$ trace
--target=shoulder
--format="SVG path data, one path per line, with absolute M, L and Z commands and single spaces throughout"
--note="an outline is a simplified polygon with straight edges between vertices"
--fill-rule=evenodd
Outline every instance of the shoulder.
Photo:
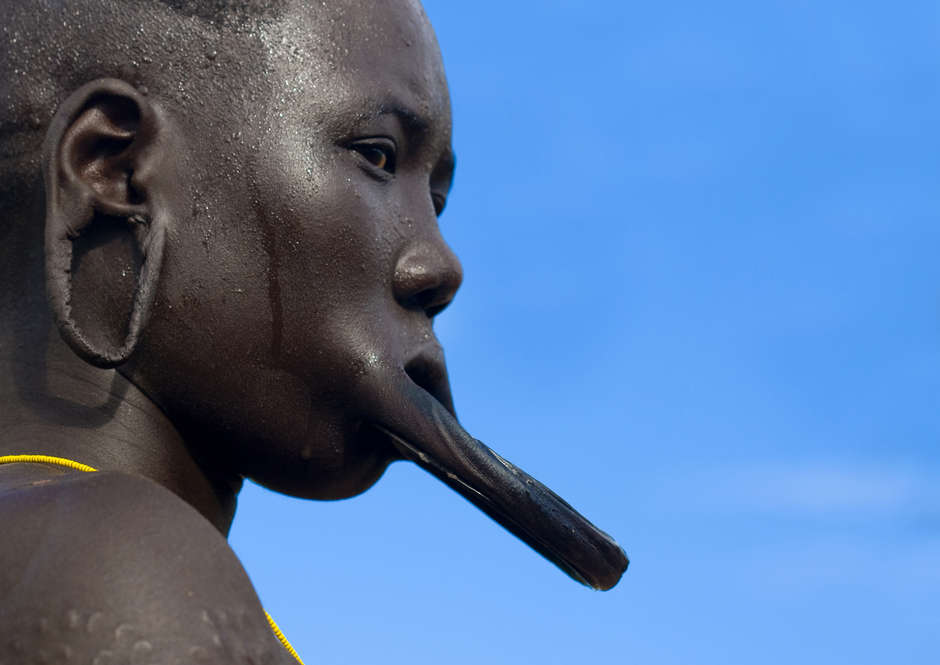
M 283 662 L 280 645 L 270 633 L 259 601 L 242 566 L 222 535 L 194 509 L 166 489 L 145 478 L 117 473 L 69 473 L 0 495 L 0 519 L 6 535 L 0 542 L 0 662 L 46 658 L 51 662 L 79 661 L 112 662 L 253 662 Z

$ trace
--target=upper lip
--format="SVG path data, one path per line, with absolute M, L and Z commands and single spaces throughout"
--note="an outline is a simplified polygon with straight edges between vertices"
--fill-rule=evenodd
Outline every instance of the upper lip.
M 443 350 L 440 344 L 435 340 L 419 348 L 416 352 L 404 365 L 404 371 L 413 382 L 429 393 L 443 405 L 455 417 L 455 412 Z

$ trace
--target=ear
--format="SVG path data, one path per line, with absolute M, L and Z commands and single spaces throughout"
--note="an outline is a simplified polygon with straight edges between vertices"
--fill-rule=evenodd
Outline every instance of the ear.
M 61 336 L 78 355 L 95 366 L 106 368 L 120 365 L 132 354 L 150 315 L 161 270 L 165 231 L 170 210 L 166 190 L 176 185 L 170 154 L 167 123 L 149 100 L 127 83 L 113 79 L 99 79 L 83 86 L 70 95 L 57 111 L 46 134 L 43 157 L 46 192 L 45 261 L 47 293 Z

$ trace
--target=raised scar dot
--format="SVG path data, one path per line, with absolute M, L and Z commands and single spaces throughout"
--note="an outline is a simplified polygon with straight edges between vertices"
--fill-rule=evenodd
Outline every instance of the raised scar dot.
M 92 661 L 92 665 L 111 665 L 115 662 L 114 659 L 113 652 L 108 650 L 104 650 L 99 653 Z
M 204 648 L 199 646 L 190 648 L 189 653 L 190 657 L 200 662 L 207 662 L 209 658 L 209 652 Z
M 145 640 L 140 640 L 133 645 L 133 649 L 134 653 L 139 654 L 148 653 L 152 651 L 152 647 L 151 643 Z
M 66 618 L 67 628 L 74 629 L 78 628 L 81 622 L 81 615 L 76 609 L 70 609 L 66 614 Z
M 115 639 L 120 641 L 125 639 L 131 634 L 136 631 L 131 624 L 120 624 L 115 630 Z
M 100 612 L 93 612 L 89 617 L 86 624 L 86 632 L 91 633 L 95 631 L 103 618 L 103 614 Z

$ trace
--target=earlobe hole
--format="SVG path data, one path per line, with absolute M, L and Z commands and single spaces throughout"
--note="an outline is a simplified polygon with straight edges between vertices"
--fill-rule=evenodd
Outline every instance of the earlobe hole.
M 71 277 L 71 309 L 73 320 L 89 342 L 100 349 L 116 349 L 121 347 L 126 339 L 143 262 L 143 258 L 134 234 L 134 228 L 123 218 L 100 216 L 74 241 Z

